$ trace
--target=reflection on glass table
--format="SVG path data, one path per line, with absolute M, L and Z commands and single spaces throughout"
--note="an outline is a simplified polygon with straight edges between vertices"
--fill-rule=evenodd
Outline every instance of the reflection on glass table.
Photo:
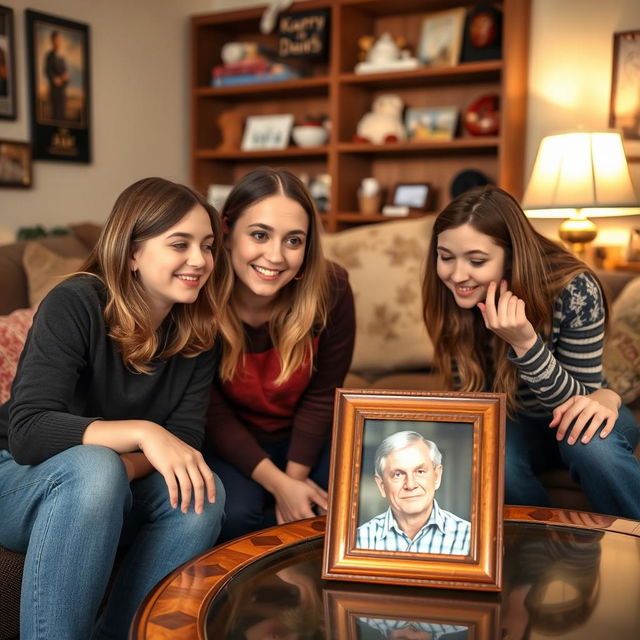
M 640 598 L 640 539 L 631 535 L 535 523 L 505 522 L 504 587 L 501 594 L 478 594 L 473 592 L 324 581 L 320 580 L 323 538 L 319 537 L 293 545 L 260 558 L 235 574 L 210 603 L 206 615 L 206 638 L 293 640 L 328 638 L 338 640 L 367 640 L 389 638 L 436 640 L 487 639 L 586 638 L 637 639 L 640 620 L 638 605 Z

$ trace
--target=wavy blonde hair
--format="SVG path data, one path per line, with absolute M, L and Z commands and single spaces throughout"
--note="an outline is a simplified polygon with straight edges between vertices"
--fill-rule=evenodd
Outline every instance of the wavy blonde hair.
M 320 221 L 312 199 L 302 182 L 289 170 L 260 167 L 245 175 L 233 188 L 221 211 L 226 236 L 232 234 L 237 221 L 249 207 L 270 196 L 281 194 L 299 203 L 307 214 L 309 223 L 303 263 L 299 272 L 302 278 L 292 280 L 280 290 L 274 302 L 269 323 L 269 333 L 280 360 L 281 370 L 274 383 L 281 385 L 308 359 L 313 367 L 313 334 L 326 326 L 329 302 L 328 264 L 323 254 L 320 241 Z M 246 347 L 243 328 L 233 300 L 233 291 L 226 291 L 225 298 L 220 306 L 220 330 L 222 337 L 222 360 L 219 375 L 224 382 L 232 379 L 244 355 Z M 232 271 L 229 249 L 225 249 L 226 268 Z
M 212 348 L 216 337 L 218 309 L 215 293 L 224 281 L 224 269 L 219 271 L 220 240 L 222 236 L 215 209 L 200 195 L 186 186 L 156 177 L 142 179 L 126 188 L 117 199 L 95 246 L 78 273 L 87 273 L 100 279 L 105 285 L 107 298 L 103 313 L 109 337 L 118 343 L 124 364 L 137 373 L 148 373 L 152 371 L 151 362 L 154 358 L 166 359 L 177 354 L 192 358 Z M 174 304 L 170 313 L 171 323 L 159 352 L 159 336 L 150 320 L 151 315 L 142 284 L 131 271 L 130 259 L 139 244 L 164 232 L 174 226 L 195 206 L 201 206 L 209 216 L 214 236 L 214 273 L 203 286 L 195 302 L 191 304 Z
M 597 279 L 590 268 L 563 247 L 539 234 L 533 227 L 515 199 L 505 191 L 492 185 L 469 190 L 455 199 L 440 213 L 435 221 L 429 247 L 422 289 L 423 301 L 423 315 L 427 330 L 434 345 L 436 365 L 442 373 L 448 386 L 453 388 L 453 364 L 457 366 L 463 391 L 485 391 L 490 368 L 495 367 L 492 391 L 506 393 L 509 411 L 516 410 L 516 396 L 519 380 L 517 368 L 506 358 L 510 346 L 486 328 L 479 309 L 462 309 L 456 303 L 451 293 L 437 275 L 437 245 L 439 234 L 467 223 L 479 232 L 488 236 L 505 251 L 505 277 L 511 291 L 525 302 L 526 315 L 537 333 L 547 337 L 551 331 L 554 302 L 560 293 L 577 274 L 587 271 Z M 491 355 L 494 365 L 487 361 L 486 344 L 492 344 Z

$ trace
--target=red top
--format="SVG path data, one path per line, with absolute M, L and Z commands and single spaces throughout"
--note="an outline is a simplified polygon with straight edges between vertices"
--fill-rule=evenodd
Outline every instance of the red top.
M 290 440 L 288 459 L 309 466 L 314 466 L 329 436 L 332 424 L 335 389 L 342 385 L 351 362 L 355 335 L 355 317 L 353 296 L 346 271 L 337 265 L 332 265 L 335 274 L 332 278 L 332 303 L 325 329 L 313 337 L 314 369 L 310 369 L 308 359 L 280 387 L 273 384 L 281 368 L 278 355 L 272 344 L 267 324 L 255 327 L 244 324 L 246 351 L 243 366 L 239 366 L 233 379 L 225 384 L 216 378 L 212 391 L 207 423 L 207 439 L 215 454 L 236 467 L 249 476 L 260 461 L 268 456 L 260 444 L 275 441 Z

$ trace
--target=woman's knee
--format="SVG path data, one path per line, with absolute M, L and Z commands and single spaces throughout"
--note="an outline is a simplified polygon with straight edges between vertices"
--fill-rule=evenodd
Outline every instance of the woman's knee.
M 97 509 L 104 513 L 111 507 L 122 508 L 130 496 L 129 483 L 125 468 L 118 453 L 108 447 L 88 445 L 80 445 L 67 450 L 59 454 L 61 463 L 51 477 L 51 481 L 57 493 L 65 499 L 74 501 L 78 508 Z

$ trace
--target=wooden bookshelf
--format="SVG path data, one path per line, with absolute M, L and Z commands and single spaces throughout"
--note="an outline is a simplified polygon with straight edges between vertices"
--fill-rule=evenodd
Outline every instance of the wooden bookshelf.
M 452 3 L 441 0 L 316 0 L 294 4 L 288 11 L 326 8 L 330 14 L 330 43 L 328 60 L 311 63 L 309 76 L 285 82 L 214 88 L 210 84 L 212 66 L 220 63 L 220 49 L 228 41 L 254 41 L 276 49 L 277 33 L 262 35 L 258 29 L 263 8 L 197 15 L 191 18 L 192 69 L 191 74 L 191 178 L 193 186 L 205 194 L 210 183 L 231 184 L 248 171 L 261 165 L 283 166 L 312 177 L 324 172 L 332 175 L 331 210 L 323 216 L 329 232 L 357 224 L 395 219 L 382 216 L 362 216 L 357 213 L 357 189 L 363 177 L 374 175 L 389 194 L 397 182 L 431 182 L 437 195 L 432 206 L 437 211 L 448 202 L 452 178 L 463 169 L 477 169 L 519 198 L 523 192 L 530 0 L 503 0 L 503 56 L 501 60 L 464 63 L 451 67 L 426 67 L 394 73 L 354 74 L 353 69 L 358 60 L 357 41 L 360 35 L 390 33 L 404 36 L 415 49 L 419 41 L 422 19 L 428 13 L 451 7 Z M 408 142 L 379 145 L 352 142 L 357 124 L 378 94 L 397 93 L 409 107 L 457 105 L 461 112 L 482 94 L 499 94 L 501 102 L 501 128 L 498 136 L 473 137 L 460 127 L 459 137 L 447 142 Z M 301 123 L 308 114 L 326 113 L 331 122 L 331 135 L 326 145 L 312 148 L 289 147 L 278 151 L 246 151 L 222 145 L 224 120 L 230 114 L 241 123 L 249 115 L 290 113 Z M 471 8 L 476 3 L 466 0 L 455 4 Z

